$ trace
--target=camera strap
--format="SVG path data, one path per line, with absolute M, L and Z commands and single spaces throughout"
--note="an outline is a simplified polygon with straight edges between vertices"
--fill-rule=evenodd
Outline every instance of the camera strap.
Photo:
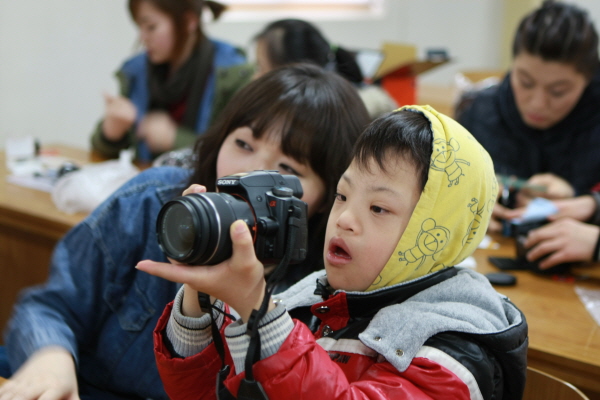
M 284 277 L 288 267 L 296 238 L 297 233 L 302 225 L 301 220 L 302 212 L 298 207 L 292 206 L 289 212 L 289 216 L 287 222 L 289 229 L 284 256 L 267 281 L 265 289 L 265 294 L 259 310 L 253 310 L 247 324 L 247 333 L 250 337 L 249 345 L 245 361 L 245 369 L 246 377 L 241 381 L 238 393 L 238 399 L 243 400 L 268 400 L 267 396 L 259 382 L 255 381 L 253 371 L 253 365 L 260 360 L 261 348 L 259 328 L 260 320 L 266 315 L 271 298 L 272 293 L 278 282 Z
M 254 380 L 253 365 L 260 360 L 261 347 L 259 329 L 259 322 L 266 315 L 273 290 L 278 282 L 284 277 L 288 267 L 297 233 L 302 226 L 301 218 L 302 212 L 298 207 L 292 206 L 289 211 L 289 216 L 287 221 L 289 233 L 286 244 L 286 250 L 282 259 L 267 281 L 264 298 L 258 311 L 253 310 L 249 319 L 246 333 L 251 337 L 245 361 L 245 377 L 240 383 L 237 400 L 269 400 L 261 384 Z M 210 303 L 210 295 L 198 291 L 198 299 L 201 309 L 205 312 L 209 312 L 211 317 L 211 330 L 214 343 L 222 363 L 221 369 L 217 375 L 216 394 L 218 400 L 231 400 L 236 399 L 223 383 L 230 373 L 230 368 L 225 362 L 225 352 L 224 343 L 212 311 L 220 312 L 235 321 L 235 317 L 222 311 Z
M 217 399 L 222 400 L 231 400 L 235 399 L 223 384 L 230 372 L 230 366 L 225 363 L 225 351 L 223 339 L 218 326 L 214 317 L 213 310 L 220 313 L 234 321 L 237 319 L 232 315 L 227 313 L 211 304 L 209 295 L 198 291 L 198 301 L 202 311 L 210 314 L 211 322 L 211 331 L 215 347 L 221 360 L 221 367 L 217 375 L 216 381 Z

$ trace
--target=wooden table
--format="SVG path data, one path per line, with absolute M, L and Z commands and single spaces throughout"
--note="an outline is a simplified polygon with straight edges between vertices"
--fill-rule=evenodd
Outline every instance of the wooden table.
M 588 279 L 572 281 L 557 280 L 551 277 L 538 275 L 528 271 L 509 271 L 517 277 L 517 284 L 512 287 L 495 287 L 499 292 L 508 296 L 525 314 L 529 327 L 529 339 L 528 364 L 533 367 L 552 374 L 573 384 L 585 392 L 592 399 L 600 399 L 600 327 L 586 309 L 575 291 L 575 285 L 600 290 L 600 265 L 587 265 L 573 270 L 574 274 Z M 479 273 L 498 272 L 496 268 L 488 262 L 487 256 L 514 256 L 513 239 L 494 236 L 494 240 L 501 245 L 497 250 L 477 250 L 474 255 Z
M 6 178 L 9 173 L 6 166 L 5 155 L 1 151 L 0 159 L 0 331 L 4 329 L 19 291 L 25 287 L 44 282 L 48 275 L 49 260 L 55 244 L 68 230 L 84 218 L 85 214 L 68 215 L 58 210 L 52 201 L 49 193 L 8 183 Z M 66 146 L 46 146 L 43 151 L 58 155 L 79 163 L 84 163 L 103 160 L 99 156 L 91 154 L 87 151 Z

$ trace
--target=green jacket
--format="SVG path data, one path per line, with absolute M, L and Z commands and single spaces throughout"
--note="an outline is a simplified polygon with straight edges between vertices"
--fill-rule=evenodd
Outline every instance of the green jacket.
M 254 66 L 246 63 L 239 50 L 227 45 L 226 50 L 234 49 L 237 53 L 237 59 L 233 55 L 225 56 L 219 52 L 219 44 L 215 56 L 214 74 L 209 77 L 206 90 L 213 90 L 213 102 L 202 102 L 198 115 L 198 122 L 196 131 L 183 127 L 178 127 L 173 149 L 192 146 L 198 136 L 204 132 L 215 120 L 234 94 L 238 90 L 250 81 L 254 72 Z M 125 63 L 121 69 L 116 73 L 120 86 L 120 94 L 130 99 L 138 110 L 138 122 L 146 112 L 148 101 L 148 93 L 146 73 L 146 54 L 140 54 Z M 132 147 L 137 148 L 138 141 L 135 132 L 135 128 L 130 129 L 121 141 L 115 142 L 107 140 L 102 133 L 102 119 L 96 126 L 91 138 L 92 148 L 103 155 L 110 158 L 117 158 L 121 150 Z M 139 158 L 139 153 L 135 158 Z

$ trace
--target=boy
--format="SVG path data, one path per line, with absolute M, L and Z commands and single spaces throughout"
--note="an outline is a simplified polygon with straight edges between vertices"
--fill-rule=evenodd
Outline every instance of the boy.
M 283 302 L 271 305 L 260 323 L 260 360 L 253 365 L 253 374 L 270 399 L 412 398 L 477 399 L 516 399 L 522 396 L 526 369 L 527 327 L 523 313 L 492 288 L 483 275 L 453 267 L 473 252 L 484 236 L 498 190 L 490 157 L 474 138 L 456 122 L 427 106 L 408 106 L 375 120 L 359 138 L 351 165 L 342 176 L 328 222 L 324 254 L 326 270 L 313 274 L 278 296 Z M 224 384 L 235 395 L 244 375 L 244 362 L 248 348 L 247 323 L 253 309 L 258 309 L 264 297 L 263 267 L 254 255 L 251 238 L 245 224 L 238 221 L 230 227 L 234 250 L 232 258 L 215 267 L 165 266 L 142 261 L 137 268 L 169 279 L 184 282 L 225 302 L 240 314 L 241 319 L 231 324 L 227 317 L 218 316 L 227 342 L 226 362 L 233 366 Z M 215 379 L 220 363 L 210 332 L 209 314 L 196 320 L 182 315 L 180 294 L 172 308 L 168 306 L 155 331 L 155 347 L 160 374 L 171 398 L 215 398 Z M 293 320 L 290 315 L 303 315 L 309 307 L 318 324 Z

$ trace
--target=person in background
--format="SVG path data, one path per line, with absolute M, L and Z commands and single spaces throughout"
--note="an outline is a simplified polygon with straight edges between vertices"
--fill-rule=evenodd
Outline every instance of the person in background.
M 202 12 L 204 7 L 209 7 L 217 19 L 224 9 L 223 5 L 209 0 L 129 0 L 128 5 L 130 14 L 138 28 L 145 51 L 126 61 L 116 74 L 120 84 L 120 94 L 116 96 L 105 94 L 105 113 L 91 137 L 92 148 L 108 158 L 117 158 L 121 149 L 135 147 L 137 160 L 148 162 L 160 154 L 173 149 L 192 146 L 197 136 L 205 132 L 234 94 L 251 79 L 253 68 L 248 64 L 242 51 L 230 44 L 207 37 L 202 28 Z
M 297 19 L 281 19 L 269 24 L 255 36 L 257 72 L 255 76 L 259 76 L 275 68 L 297 62 L 311 62 L 328 70 L 335 71 L 356 86 L 366 106 L 370 116 L 374 118 L 397 108 L 395 101 L 378 85 L 365 83 L 361 70 L 353 53 L 345 48 L 331 44 L 314 25 L 306 21 Z
M 255 170 L 274 170 L 298 176 L 303 188 L 303 200 L 308 204 L 308 252 L 305 263 L 295 265 L 285 277 L 281 287 L 288 286 L 322 266 L 320 254 L 324 241 L 326 221 L 333 201 L 337 181 L 349 163 L 352 146 L 370 119 L 360 98 L 350 83 L 337 75 L 312 65 L 295 65 L 273 71 L 250 83 L 235 94 L 212 127 L 198 139 L 195 150 L 198 155 L 194 170 L 175 167 L 150 168 L 142 172 L 123 186 L 61 240 L 54 251 L 48 283 L 27 290 L 20 296 L 4 336 L 12 377 L 0 390 L 0 399 L 11 399 L 89 399 L 168 399 L 159 377 L 153 352 L 152 332 L 165 305 L 174 298 L 181 286 L 137 271 L 134 266 L 142 259 L 167 260 L 157 243 L 156 222 L 159 211 L 166 202 L 178 196 L 191 184 L 202 184 L 209 191 L 214 191 L 217 177 Z M 197 293 L 185 298 L 197 302 Z
M 598 53 L 598 34 L 587 12 L 575 5 L 556 1 L 545 1 L 541 6 L 523 18 L 515 34 L 512 51 L 513 59 L 511 70 L 499 85 L 481 91 L 471 103 L 457 116 L 457 120 L 489 151 L 498 174 L 526 179 L 530 189 L 536 187 L 542 190 L 521 190 L 515 197 L 516 203 L 496 205 L 489 231 L 500 231 L 502 225 L 499 220 L 506 219 L 510 207 L 522 207 L 532 198 L 538 196 L 554 199 L 561 199 L 588 194 L 595 183 L 600 181 L 600 158 L 597 153 L 600 143 L 600 114 L 597 109 L 600 102 L 600 63 Z
M 219 386 L 219 399 L 229 392 L 239 396 L 249 387 L 248 382 L 258 382 L 268 399 L 419 399 L 520 399 L 523 393 L 527 364 L 528 329 L 525 317 L 505 296 L 498 294 L 482 274 L 454 266 L 473 253 L 484 236 L 498 189 L 492 161 L 480 144 L 458 123 L 427 106 L 407 106 L 376 119 L 360 136 L 354 149 L 352 162 L 340 179 L 327 226 L 324 250 L 325 270 L 315 272 L 270 301 L 260 263 L 255 256 L 250 233 L 244 221 L 235 221 L 229 230 L 233 243 L 233 257 L 217 265 L 205 267 L 141 261 L 136 268 L 157 276 L 185 283 L 218 299 L 213 305 L 220 312 L 237 311 L 240 317 L 236 322 L 216 311 L 192 317 L 187 315 L 179 294 L 166 309 L 155 331 L 156 358 L 167 393 L 173 398 L 215 399 L 215 379 L 222 361 L 228 367 Z M 257 327 L 261 346 L 253 345 L 250 337 Z M 261 319 L 256 313 L 259 307 L 268 311 Z M 450 146 L 461 147 L 449 158 Z M 303 322 L 291 317 L 309 315 Z M 213 332 L 220 327 L 220 335 L 213 340 Z

